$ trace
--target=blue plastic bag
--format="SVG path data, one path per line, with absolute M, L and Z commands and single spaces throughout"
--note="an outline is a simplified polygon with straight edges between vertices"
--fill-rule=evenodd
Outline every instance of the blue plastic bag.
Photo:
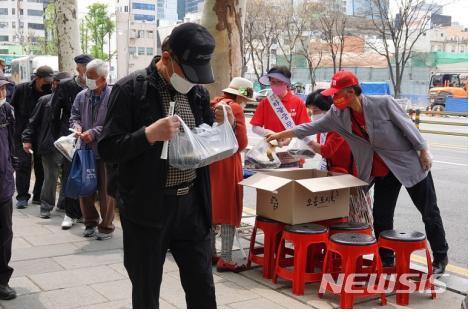
M 96 192 L 97 188 L 96 158 L 92 149 L 79 149 L 74 153 L 70 173 L 64 191 L 66 197 L 75 198 L 92 195 Z

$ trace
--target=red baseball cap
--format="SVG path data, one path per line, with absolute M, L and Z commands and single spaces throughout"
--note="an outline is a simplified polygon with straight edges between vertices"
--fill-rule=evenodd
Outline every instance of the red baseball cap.
M 359 84 L 358 78 L 351 72 L 347 71 L 340 71 L 336 73 L 335 73 L 331 81 L 331 87 L 321 92 L 322 95 L 327 96 L 331 96 L 343 89 L 349 87 L 354 86 Z

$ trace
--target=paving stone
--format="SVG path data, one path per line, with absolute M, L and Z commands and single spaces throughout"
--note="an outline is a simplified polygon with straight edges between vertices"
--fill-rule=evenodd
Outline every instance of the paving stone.
M 187 307 L 185 299 L 185 294 L 180 282 L 179 279 L 176 279 L 171 276 L 167 274 L 163 274 L 162 284 L 160 290 L 160 298 L 177 308 L 185 308 Z
M 160 297 L 159 304 L 160 305 L 159 308 L 162 309 L 175 309 L 176 307 L 172 305 L 164 300 L 163 301 Z
M 173 257 L 170 253 L 168 253 L 164 264 L 163 272 L 167 273 L 170 272 L 179 272 L 179 269 Z
M 128 274 L 123 264 L 124 263 L 114 263 L 116 264 L 111 264 L 107 266 L 111 268 L 123 276 L 127 278 L 128 278 Z
M 217 303 L 221 305 L 243 301 L 261 298 L 258 295 L 246 288 L 240 286 L 240 285 L 227 281 L 226 282 L 218 284 L 217 283 L 216 292 Z
M 285 307 L 263 298 L 259 298 L 257 299 L 243 301 L 235 303 L 228 304 L 228 307 L 236 309 L 285 309 Z
M 112 301 L 121 300 L 131 300 L 132 294 L 132 287 L 131 283 L 129 279 L 123 279 L 123 280 L 101 283 L 97 283 L 90 286 L 101 294 L 107 298 Z
M 80 242 L 86 240 L 86 238 L 82 237 L 81 234 L 75 234 L 69 231 L 64 231 L 60 234 L 56 233 L 52 233 L 37 235 L 30 235 L 30 234 L 21 236 L 25 239 L 30 243 L 35 246 L 41 246 L 54 244 L 58 244 L 76 242 Z
M 333 309 L 339 307 L 339 301 L 338 296 L 328 293 L 324 294 L 322 299 L 318 297 L 318 290 L 319 284 L 315 283 L 313 284 L 306 284 L 305 287 L 304 295 L 300 296 L 294 295 L 291 288 L 283 289 L 282 288 L 281 293 L 291 297 L 311 307 L 321 309 Z
M 19 224 L 15 218 L 13 225 L 13 232 L 15 237 L 20 237 L 38 235 L 42 235 L 51 234 L 51 232 L 46 228 L 41 226 L 35 225 L 30 221 L 29 220 L 23 223 L 23 222 Z
M 81 307 L 79 308 L 88 309 L 131 309 L 132 305 L 131 300 L 119 300 L 117 301 L 111 301 L 103 303 L 90 305 L 88 306 Z
M 58 257 L 54 257 L 54 260 L 67 269 L 71 269 L 75 268 L 97 266 L 117 263 L 121 263 L 123 260 L 123 250 L 103 250 L 105 251 L 100 251 L 83 253 Z M 106 240 L 101 243 L 105 244 Z
M 26 277 L 12 277 L 9 282 L 9 285 L 13 288 L 14 288 L 17 293 L 17 296 L 21 296 L 34 293 L 38 293 L 42 290 L 34 284 L 31 280 Z
M 273 283 L 271 279 L 267 279 L 263 277 L 262 272 L 262 267 L 258 266 L 248 270 L 240 273 L 240 274 L 261 284 L 272 289 L 278 289 L 282 288 L 289 287 L 291 286 L 291 282 L 285 280 L 279 277 L 276 284 Z
M 66 255 L 74 254 L 76 250 L 75 246 L 69 243 L 65 244 L 57 244 L 45 246 L 36 246 L 25 248 L 19 249 L 12 253 L 12 261 L 16 261 L 32 259 L 45 258 Z
M 11 309 L 16 309 L 20 308 L 25 309 L 48 309 L 46 308 L 59 309 L 75 308 L 106 302 L 107 300 L 101 295 L 88 286 L 81 286 L 83 287 L 78 287 L 63 289 L 20 296 L 13 300 L 1 302 L 4 308 Z
M 12 250 L 15 250 L 23 248 L 31 247 L 33 246 L 24 239 L 20 237 L 16 237 L 14 236 L 12 244 Z
M 72 243 L 77 247 L 77 252 L 84 252 L 99 251 L 117 249 L 123 249 L 122 234 L 120 233 L 114 233 L 112 238 L 103 242 L 104 241 L 99 241 L 94 239 L 92 240 L 84 240 Z
M 49 258 L 41 258 L 37 259 L 18 261 L 10 262 L 10 266 L 14 268 L 13 277 L 17 277 L 24 276 L 32 274 L 38 274 L 52 272 L 61 271 L 64 269 L 58 263 L 53 260 Z
M 90 267 L 57 272 L 38 274 L 31 275 L 28 277 L 43 289 L 46 290 L 52 290 L 62 288 L 68 288 L 83 285 L 88 285 L 103 282 L 113 281 L 123 279 L 122 275 L 121 275 L 110 268 L 105 266 L 94 266 Z

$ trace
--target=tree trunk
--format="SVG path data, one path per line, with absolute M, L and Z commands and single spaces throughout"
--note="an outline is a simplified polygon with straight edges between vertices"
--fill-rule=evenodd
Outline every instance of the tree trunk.
M 79 28 L 77 20 L 77 0 L 56 0 L 56 20 L 58 31 L 58 49 L 59 71 L 65 71 L 71 73 L 75 71 L 76 66 L 74 62 L 74 57 L 80 53 L 80 49 Z
M 214 83 L 207 86 L 211 96 L 212 97 L 220 94 L 221 90 L 227 87 L 233 77 L 241 76 L 242 64 L 242 30 L 246 6 L 246 0 L 205 0 L 201 21 L 201 24 L 206 27 L 215 39 L 216 46 L 211 60 L 215 81 Z

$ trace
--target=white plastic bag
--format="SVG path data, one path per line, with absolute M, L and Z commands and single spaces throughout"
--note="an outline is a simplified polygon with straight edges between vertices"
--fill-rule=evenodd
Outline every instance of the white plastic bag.
M 54 143 L 55 148 L 66 158 L 70 161 L 72 161 L 74 153 L 79 147 L 79 140 L 76 138 L 74 133 L 71 134 L 67 136 L 63 136 L 56 140 Z
M 228 120 L 225 106 L 223 106 L 224 114 L 224 121 L 221 125 L 216 123 L 211 127 L 205 124 L 195 128 L 192 132 L 190 129 L 179 116 L 176 115 L 179 119 L 185 132 L 180 132 L 175 138 L 170 141 L 169 146 L 169 164 L 173 167 L 181 169 L 194 169 L 206 166 L 212 163 L 229 157 L 238 151 L 238 143 L 233 130 Z
M 281 162 L 274 149 L 272 145 L 270 145 L 264 138 L 250 150 L 246 153 L 245 158 L 245 168 L 250 169 L 275 169 L 280 167 Z
M 307 144 L 304 140 L 296 138 L 293 138 L 289 144 L 288 147 L 288 153 L 297 160 L 302 159 L 310 158 L 314 158 L 315 154 L 315 153 Z

